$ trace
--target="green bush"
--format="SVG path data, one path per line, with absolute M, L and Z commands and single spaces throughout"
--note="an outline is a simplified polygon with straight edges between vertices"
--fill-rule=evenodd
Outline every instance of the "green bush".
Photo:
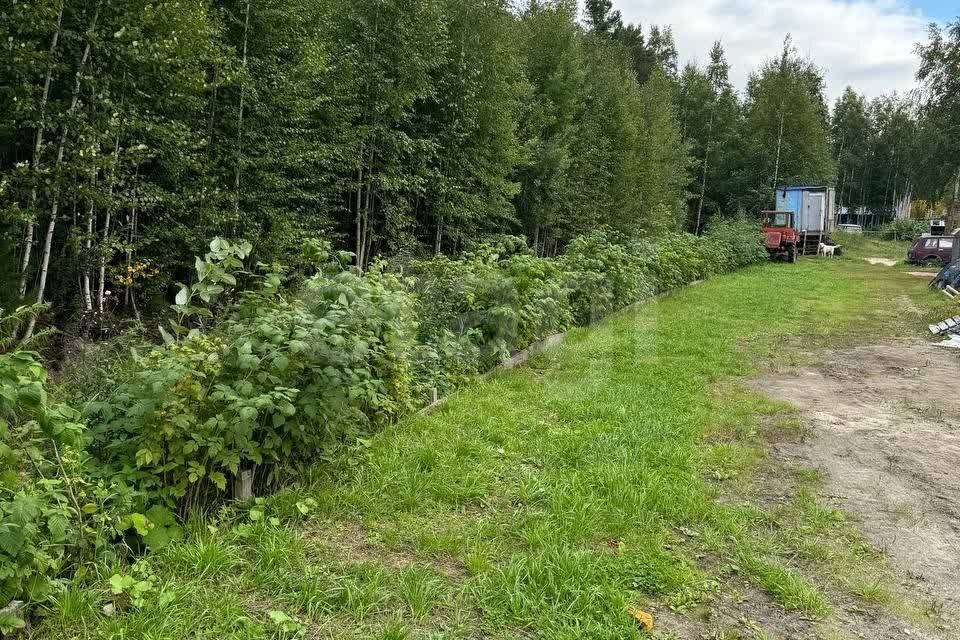
M 411 262 L 409 278 L 376 264 L 362 276 L 349 266 L 352 256 L 315 241 L 304 248 L 304 262 L 312 273 L 292 274 L 279 265 L 258 265 L 255 274 L 244 269 L 252 246 L 215 238 L 207 255 L 195 263 L 195 282 L 182 286 L 172 307 L 177 317 L 160 329 L 165 342 L 132 349 L 133 355 L 96 380 L 111 393 L 85 405 L 86 426 L 77 411 L 47 398 L 44 370 L 35 354 L 20 352 L 0 355 L 0 601 L 0 608 L 12 599 L 39 600 L 80 565 L 95 558 L 116 557 L 111 542 L 127 539 L 155 548 L 179 533 L 173 510 L 183 514 L 228 498 L 232 479 L 249 469 L 268 482 L 296 476 L 314 463 L 337 459 L 337 451 L 406 413 L 454 390 L 514 351 L 575 324 L 584 325 L 652 295 L 766 258 L 758 228 L 739 219 L 714 223 L 703 237 L 678 233 L 630 243 L 604 230 L 576 239 L 558 260 L 533 256 L 520 239 L 506 237 L 476 247 L 461 260 L 441 257 Z M 0 318 L 9 349 L 17 320 Z
M 14 600 L 37 601 L 50 594 L 59 576 L 80 559 L 79 549 L 88 541 L 83 531 L 81 500 L 86 500 L 86 487 L 78 471 L 82 463 L 84 427 L 79 421 L 79 414 L 65 405 L 51 402 L 47 393 L 46 372 L 37 353 L 21 350 L 18 339 L 19 332 L 40 308 L 22 307 L 7 315 L 0 309 L 0 611 Z M 0 636 L 25 625 L 17 612 L 9 611 L 0 616 Z
M 56 589 L 60 579 L 68 577 L 81 563 L 115 561 L 116 555 L 112 541 L 134 525 L 130 508 L 133 493 L 121 484 L 94 481 L 90 473 L 85 446 L 87 442 L 86 431 L 79 412 L 61 403 L 50 401 L 46 386 L 46 373 L 37 354 L 23 351 L 0 354 L 0 610 L 13 600 L 40 601 Z M 0 623 L 0 635 L 22 625 L 22 620 L 8 614 Z
M 709 244 L 704 240 L 690 234 L 673 234 L 662 238 L 657 242 L 652 267 L 658 291 L 668 291 L 707 277 L 712 274 L 713 263 L 710 259 Z
M 478 374 L 481 360 L 480 348 L 473 339 L 473 334 L 455 335 L 452 331 L 444 329 L 431 336 L 430 342 L 417 343 L 413 353 L 413 366 L 414 394 L 419 404 L 425 405 L 440 397 L 447 395 L 456 389 L 466 384 Z
M 137 359 L 138 370 L 107 399 L 89 405 L 89 419 L 94 428 L 96 454 L 120 477 L 164 505 L 186 512 L 227 491 L 230 479 L 243 470 L 264 466 L 275 473 L 288 472 L 324 458 L 340 441 L 356 438 L 413 407 L 413 303 L 399 277 L 375 269 L 363 277 L 345 268 L 343 256 L 331 256 L 324 247 L 322 268 L 297 295 L 283 295 L 276 287 L 276 272 L 264 275 L 259 289 L 243 293 L 216 328 L 156 347 Z
M 447 332 L 458 339 L 466 338 L 477 347 L 477 369 L 491 366 L 508 354 L 518 332 L 517 295 L 515 288 L 500 268 L 495 254 L 473 254 L 460 261 L 443 256 L 413 262 L 412 267 L 416 284 L 415 291 L 420 307 L 420 339 L 427 344 L 438 343 Z
M 611 313 L 650 296 L 655 292 L 656 284 L 649 274 L 649 257 L 641 252 L 631 251 L 605 231 L 597 231 L 574 240 L 561 260 L 563 268 L 567 273 L 572 308 L 577 324 L 585 326 Z
M 906 218 L 904 219 L 898 219 L 883 225 L 880 229 L 879 235 L 882 240 L 894 241 L 913 240 L 919 237 L 929 230 L 925 222 L 920 220 Z
M 427 345 L 450 340 L 443 335 L 448 334 L 457 340 L 466 338 L 476 346 L 478 354 L 477 370 L 490 368 L 512 352 L 548 335 L 567 329 L 572 321 L 564 272 L 557 261 L 533 256 L 512 237 L 507 237 L 494 244 L 481 244 L 459 261 L 443 256 L 414 262 L 412 266 L 416 282 L 415 290 L 420 304 L 420 337 Z
M 524 348 L 536 341 L 569 328 L 573 323 L 573 313 L 569 300 L 570 293 L 568 280 L 559 261 L 527 255 L 515 255 L 504 261 L 502 267 L 507 276 L 512 282 L 517 294 L 518 318 L 518 326 L 514 348 Z
M 710 248 L 715 266 L 714 272 L 718 273 L 731 271 L 768 259 L 764 239 L 757 224 L 740 217 L 730 219 L 726 218 L 715 219 L 709 224 L 703 237 Z
M 80 512 L 75 492 L 76 474 L 84 429 L 77 413 L 65 406 L 49 403 L 45 387 L 46 374 L 36 355 L 25 351 L 0 355 L 0 494 L 0 607 L 15 598 L 38 599 L 49 591 L 52 579 L 61 573 L 73 554 Z
M 666 291 L 722 273 L 734 270 L 767 259 L 763 238 L 757 225 L 740 218 L 728 219 L 719 219 L 712 222 L 703 236 L 699 237 L 688 234 L 676 234 L 663 237 L 656 243 L 654 251 L 653 270 L 659 291 Z

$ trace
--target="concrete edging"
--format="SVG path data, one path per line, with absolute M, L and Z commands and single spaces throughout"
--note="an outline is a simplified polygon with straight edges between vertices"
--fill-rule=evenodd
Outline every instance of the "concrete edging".
M 519 351 L 488 371 L 481 374 L 479 379 L 485 379 L 497 372 L 503 370 L 511 370 L 526 363 L 529 359 L 562 344 L 570 332 L 567 330 L 547 337 L 530 345 L 524 349 Z M 649 304 L 657 302 L 688 287 L 702 284 L 705 280 L 695 280 L 685 285 L 633 303 L 606 316 L 582 328 L 595 327 L 619 314 L 631 312 Z M 425 407 L 417 411 L 414 415 L 425 415 L 440 407 L 461 390 L 457 389 L 451 394 L 435 400 Z

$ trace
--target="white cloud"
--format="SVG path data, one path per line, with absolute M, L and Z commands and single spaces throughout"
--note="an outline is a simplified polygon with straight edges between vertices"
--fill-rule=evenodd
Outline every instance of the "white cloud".
M 797 48 L 825 71 L 828 98 L 832 102 L 848 84 L 870 97 L 893 91 L 908 91 L 913 87 L 918 61 L 913 51 L 915 43 L 926 39 L 926 25 L 931 21 L 920 12 L 896 0 L 615 0 L 614 4 L 628 22 L 640 22 L 646 30 L 650 24 L 672 24 L 681 63 L 691 60 L 703 63 L 714 40 L 722 40 L 732 67 L 730 76 L 739 89 L 743 89 L 748 74 L 781 50 L 784 35 L 790 33 Z

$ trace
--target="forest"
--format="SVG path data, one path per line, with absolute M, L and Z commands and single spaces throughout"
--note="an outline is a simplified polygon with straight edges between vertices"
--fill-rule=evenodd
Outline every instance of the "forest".
M 626 24 L 608 0 L 591 0 L 582 16 L 573 0 L 514 5 L 506 0 L 407 0 L 349 3 L 342 0 L 239 0 L 235 2 L 75 2 L 52 0 L 16 3 L 0 17 L 0 38 L 11 62 L 0 70 L 0 211 L 2 226 L 0 304 L 9 309 L 34 301 L 51 305 L 42 322 L 82 335 L 111 333 L 115 322 L 164 305 L 213 236 L 255 239 L 256 261 L 295 263 L 304 240 L 320 236 L 353 253 L 360 269 L 382 256 L 459 255 L 478 240 L 501 234 L 522 235 L 536 255 L 556 255 L 572 238 L 603 226 L 627 234 L 668 230 L 700 231 L 712 216 L 749 215 L 771 204 L 775 184 L 836 184 L 842 206 L 867 207 L 883 220 L 906 193 L 934 202 L 954 193 L 959 173 L 946 141 L 950 115 L 937 108 L 938 92 L 950 91 L 940 70 L 950 53 L 950 34 L 937 31 L 921 49 L 923 92 L 868 100 L 849 87 L 830 111 L 822 71 L 786 40 L 781 55 L 753 71 L 742 93 L 732 86 L 722 43 L 714 43 L 705 66 L 680 67 L 670 26 Z
M 904 196 L 956 205 L 960 190 L 960 163 L 953 143 L 960 128 L 960 22 L 930 29 L 929 40 L 916 46 L 921 62 L 916 93 L 867 99 L 851 87 L 830 107 L 822 70 L 785 38 L 781 53 L 751 72 L 745 88 L 734 88 L 721 41 L 705 51 L 709 63 L 680 65 L 671 26 L 627 24 L 608 0 L 532 0 L 518 5 L 507 0 L 13 0 L 0 19 L 0 353 L 0 632 L 23 626 L 25 614 L 3 607 L 10 601 L 37 603 L 89 562 L 114 563 L 174 536 L 180 522 L 225 500 L 289 483 L 320 461 L 337 468 L 338 453 L 382 427 L 440 398 L 533 342 L 684 285 L 764 259 L 756 213 L 772 205 L 777 184 L 836 184 L 841 206 L 869 208 L 883 222 Z

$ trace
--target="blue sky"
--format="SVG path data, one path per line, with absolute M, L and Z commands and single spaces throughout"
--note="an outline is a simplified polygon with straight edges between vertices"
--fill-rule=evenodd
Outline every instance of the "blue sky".
M 791 34 L 795 46 L 824 70 L 829 98 L 834 100 L 848 84 L 869 97 L 892 92 L 907 92 L 913 88 L 918 61 L 913 51 L 915 43 L 925 40 L 928 22 L 944 22 L 960 15 L 958 0 L 614 0 L 614 5 L 627 20 L 648 26 L 652 23 L 673 25 L 681 62 L 703 62 L 714 40 L 722 40 L 732 66 L 731 75 L 738 87 L 743 87 L 749 73 L 778 52 L 787 33 Z
M 928 16 L 938 21 L 955 19 L 960 14 L 960 11 L 955 2 L 949 2 L 946 0 L 915 0 L 911 5 L 922 11 Z

